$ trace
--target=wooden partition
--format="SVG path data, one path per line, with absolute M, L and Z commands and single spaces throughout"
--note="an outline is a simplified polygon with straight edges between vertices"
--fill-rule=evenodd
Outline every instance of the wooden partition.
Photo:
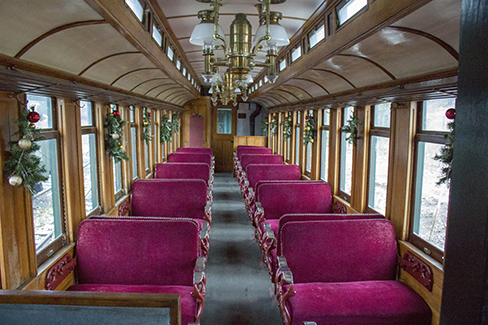
M 42 291 L 0 290 L 0 319 L 7 324 L 20 324 L 24 325 L 35 324 L 96 324 L 132 324 L 136 322 L 146 324 L 160 324 L 181 325 L 181 311 L 180 296 L 176 294 L 156 294 L 122 293 L 90 292 Z
M 267 146 L 267 137 L 265 136 L 234 136 L 234 151 L 236 150 L 237 146 L 242 145 L 266 146 Z

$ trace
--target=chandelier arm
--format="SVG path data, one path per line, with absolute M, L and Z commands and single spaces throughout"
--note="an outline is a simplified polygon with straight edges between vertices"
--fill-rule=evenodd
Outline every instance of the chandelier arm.
M 258 40 L 255 45 L 251 52 L 252 52 L 252 56 L 256 56 L 258 51 L 259 45 L 262 41 L 269 41 L 271 40 L 270 31 L 270 0 L 266 0 L 265 2 L 266 20 L 266 31 L 265 35 Z
M 223 44 L 224 53 L 227 53 L 227 43 L 225 38 L 221 36 L 218 32 L 219 23 L 219 11 L 221 4 L 220 5 L 220 0 L 214 0 L 213 8 L 214 10 L 214 31 L 213 38 L 216 40 L 220 40 L 224 43 Z

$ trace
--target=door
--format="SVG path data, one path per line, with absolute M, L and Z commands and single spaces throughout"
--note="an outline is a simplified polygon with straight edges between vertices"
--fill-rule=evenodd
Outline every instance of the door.
M 225 106 L 221 107 L 217 106 L 212 108 L 213 118 L 213 136 L 212 147 L 215 158 L 215 172 L 233 172 L 233 139 L 236 133 L 237 123 L 237 112 L 236 108 Z

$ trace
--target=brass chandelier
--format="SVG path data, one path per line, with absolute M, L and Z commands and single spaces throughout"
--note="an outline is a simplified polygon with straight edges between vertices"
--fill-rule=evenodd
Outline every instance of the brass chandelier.
M 236 14 L 235 18 L 230 27 L 230 42 L 227 42 L 223 29 L 219 24 L 219 10 L 222 5 L 220 0 L 196 0 L 197 2 L 210 3 L 213 9 L 199 11 L 198 16 L 201 21 L 194 29 L 190 38 L 190 44 L 202 46 L 205 59 L 204 71 L 202 75 L 204 82 L 211 84 L 210 92 L 213 105 L 216 105 L 219 98 L 223 105 L 227 105 L 231 100 L 236 107 L 238 101 L 237 96 L 241 95 L 243 101 L 247 101 L 249 92 L 248 87 L 253 81 L 250 71 L 256 66 L 267 68 L 266 80 L 273 84 L 278 76 L 276 65 L 277 48 L 290 44 L 286 31 L 279 23 L 282 17 L 282 13 L 270 11 L 270 4 L 282 3 L 287 0 L 260 0 L 256 6 L 259 16 L 260 26 L 252 43 L 252 27 L 245 14 L 241 13 Z M 264 42 L 267 49 L 267 59 L 264 63 L 254 62 L 254 58 Z M 225 58 L 214 58 L 214 49 L 224 49 Z M 226 67 L 223 79 L 219 73 L 219 67 Z

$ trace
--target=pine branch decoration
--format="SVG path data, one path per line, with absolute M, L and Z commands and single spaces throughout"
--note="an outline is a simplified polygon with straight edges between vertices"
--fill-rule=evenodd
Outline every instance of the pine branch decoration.
M 271 119 L 270 126 L 270 133 L 272 136 L 276 136 L 278 132 L 278 121 L 276 117 L 274 117 Z
M 173 114 L 173 118 L 172 123 L 173 132 L 177 134 L 179 133 L 180 125 L 180 120 L 179 122 L 180 116 L 179 114 Z
M 261 126 L 262 130 L 262 134 L 263 136 L 267 136 L 268 131 L 268 127 L 269 123 L 268 118 L 266 115 L 263 119 Z
M 164 142 L 168 143 L 172 141 L 171 140 L 173 133 L 173 127 L 172 123 L 169 119 L 166 114 L 163 114 L 161 118 L 160 129 L 160 143 L 164 143 Z
M 107 113 L 104 120 L 105 132 L 104 138 L 105 142 L 105 149 L 107 153 L 113 158 L 116 164 L 122 160 L 127 160 L 131 159 L 127 155 L 124 149 L 123 140 L 124 142 L 122 128 L 126 123 L 126 121 L 122 120 L 120 114 L 117 110 L 112 113 Z
M 354 113 L 352 117 L 348 119 L 347 124 L 342 127 L 342 131 L 348 133 L 350 134 L 346 137 L 346 141 L 351 144 L 356 145 L 358 137 L 358 124 L 359 120 L 357 114 Z
M 41 162 L 41 158 L 37 153 L 41 146 L 36 142 L 44 139 L 44 137 L 39 136 L 40 130 L 36 128 L 34 124 L 29 122 L 27 117 L 30 111 L 23 110 L 18 118 L 15 122 L 20 130 L 11 136 L 19 135 L 20 141 L 10 141 L 9 144 L 11 155 L 5 162 L 5 172 L 9 177 L 9 182 L 13 185 L 19 185 L 28 189 L 31 195 L 34 195 L 36 192 L 34 188 L 35 184 L 48 180 L 46 168 Z
M 436 184 L 437 185 L 446 184 L 449 188 L 451 178 L 454 147 L 455 133 L 455 121 L 448 123 L 448 127 L 450 131 L 445 135 L 446 143 L 441 149 L 440 154 L 435 155 L 434 159 L 443 163 L 445 165 L 441 169 L 441 176 Z
M 146 109 L 145 108 L 143 115 L 143 126 L 144 130 L 143 139 L 148 146 L 149 144 L 149 142 L 152 141 L 151 130 L 151 113 Z
M 315 139 L 316 133 L 316 125 L 315 120 L 313 116 L 306 116 L 305 119 L 306 125 L 304 131 L 304 144 L 306 147 L 309 143 L 313 143 Z
M 288 141 L 288 140 L 291 136 L 292 118 L 291 116 L 287 116 L 289 117 L 285 117 L 283 123 L 283 135 L 284 141 Z

